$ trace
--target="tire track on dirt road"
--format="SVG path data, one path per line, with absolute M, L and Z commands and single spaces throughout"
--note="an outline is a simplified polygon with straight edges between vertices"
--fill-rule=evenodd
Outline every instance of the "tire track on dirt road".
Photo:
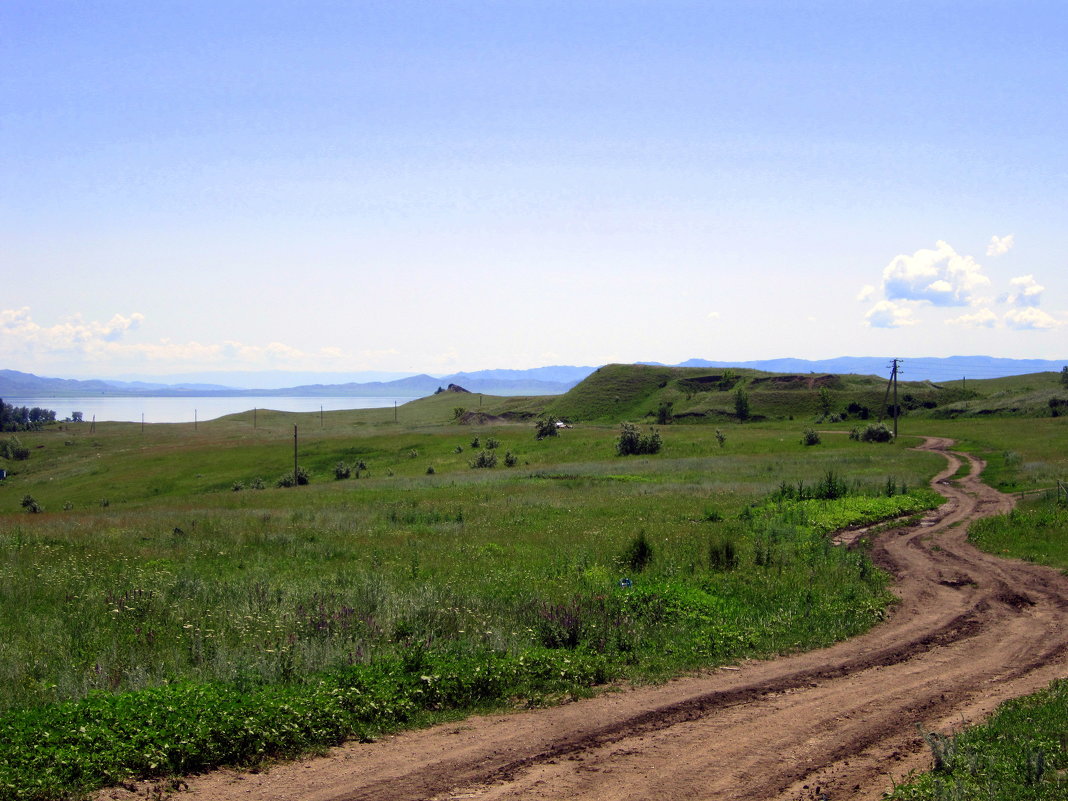
M 907 772 L 930 764 L 915 725 L 943 729 L 984 716 L 1003 700 L 1033 691 L 1068 672 L 1068 578 L 1053 570 L 983 554 L 966 543 L 966 522 L 1012 509 L 1012 499 L 980 482 L 981 460 L 951 451 L 952 441 L 929 437 L 920 448 L 945 455 L 947 466 L 931 483 L 947 500 L 916 527 L 885 532 L 876 537 L 872 558 L 895 575 L 899 601 L 886 621 L 865 634 L 823 649 L 677 680 L 660 687 L 630 689 L 538 712 L 479 717 L 333 750 L 329 756 L 279 766 L 264 774 L 252 775 L 223 771 L 190 779 L 187 798 L 308 801 L 508 799 L 537 798 L 616 801 L 657 798 L 801 801 L 808 799 L 877 799 Z M 950 481 L 964 462 L 971 465 L 967 476 Z M 124 791 L 105 791 L 99 798 L 121 798 Z

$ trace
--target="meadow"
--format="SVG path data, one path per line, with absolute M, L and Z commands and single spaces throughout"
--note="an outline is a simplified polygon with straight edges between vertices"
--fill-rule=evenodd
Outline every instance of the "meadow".
M 531 421 L 462 425 L 456 421 L 455 398 L 436 397 L 393 409 L 304 415 L 259 412 L 193 425 L 67 424 L 20 436 L 32 456 L 17 463 L 0 491 L 0 729 L 0 798 L 53 798 L 137 775 L 167 775 L 223 763 L 248 764 L 473 709 L 539 705 L 620 680 L 645 682 L 742 658 L 814 647 L 860 632 L 881 619 L 890 600 L 886 580 L 861 551 L 832 547 L 826 534 L 835 527 L 918 513 L 938 501 L 923 485 L 942 460 L 898 445 L 875 445 L 828 433 L 818 447 L 804 447 L 797 423 L 753 425 L 665 427 L 663 451 L 654 455 L 618 457 L 616 425 L 579 425 L 538 441 Z M 293 425 L 298 426 L 297 458 L 310 477 L 308 485 L 276 488 L 276 479 L 293 471 Z M 472 468 L 480 453 L 500 454 L 495 468 Z M 28 494 L 42 511 L 30 514 L 21 504 Z
M 859 633 L 882 619 L 893 596 L 863 550 L 831 546 L 828 533 L 839 528 L 913 516 L 940 502 L 925 484 L 945 463 L 938 455 L 908 450 L 916 433 L 953 436 L 988 460 L 991 480 L 1005 489 L 1032 490 L 1065 473 L 1063 419 L 905 419 L 899 443 L 858 442 L 822 405 L 854 403 L 866 383 L 753 390 L 750 422 L 730 421 L 730 385 L 709 392 L 689 371 L 612 367 L 560 398 L 494 398 L 447 392 L 394 408 L 298 415 L 260 410 L 193 425 L 60 424 L 19 437 L 30 458 L 4 464 L 11 472 L 0 495 L 0 798 L 59 798 L 135 776 L 172 775 L 222 764 L 251 764 L 480 709 L 530 707 L 584 694 L 620 681 L 645 682 L 742 659 L 815 647 Z M 693 425 L 695 405 L 660 430 L 661 452 L 629 457 L 616 454 L 620 415 L 646 425 L 689 393 L 691 404 L 719 403 L 714 425 Z M 554 436 L 535 439 L 535 415 L 566 409 L 577 423 Z M 294 473 L 294 447 L 306 485 L 276 486 Z M 819 427 L 818 445 L 803 445 L 803 430 Z

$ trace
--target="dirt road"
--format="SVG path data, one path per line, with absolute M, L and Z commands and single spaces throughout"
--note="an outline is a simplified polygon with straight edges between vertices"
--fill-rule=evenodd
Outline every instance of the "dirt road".
M 980 461 L 950 451 L 950 440 L 928 439 L 922 448 L 943 453 L 949 465 L 932 483 L 948 501 L 916 528 L 882 534 L 874 547 L 874 559 L 896 575 L 899 603 L 888 620 L 865 635 L 822 650 L 674 681 L 662 687 L 632 689 L 537 712 L 482 717 L 391 737 L 380 742 L 337 748 L 327 757 L 279 766 L 264 774 L 250 775 L 224 771 L 189 780 L 189 792 L 179 796 L 198 800 L 400 801 L 404 799 L 635 799 L 877 799 L 910 770 L 926 768 L 930 762 L 915 725 L 943 731 L 980 718 L 1005 699 L 1032 691 L 1068 673 L 1068 579 L 1055 571 L 985 555 L 966 544 L 964 521 L 1009 510 L 1012 500 L 979 482 Z M 950 484 L 947 480 L 966 458 L 971 464 L 970 476 Z M 123 793 L 108 790 L 101 798 L 122 797 Z

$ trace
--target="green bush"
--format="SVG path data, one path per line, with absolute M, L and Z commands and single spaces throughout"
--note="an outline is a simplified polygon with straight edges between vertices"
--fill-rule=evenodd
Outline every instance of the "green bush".
M 352 473 L 351 467 L 343 461 L 338 461 L 334 468 L 335 480 L 341 480 L 350 478 Z
M 893 438 L 893 432 L 885 424 L 879 423 L 869 425 L 859 432 L 859 440 L 866 442 L 890 442 Z
M 470 464 L 470 467 L 474 469 L 487 468 L 494 468 L 497 463 L 497 458 L 496 454 L 490 451 L 482 450 Z
M 558 436 L 557 418 L 551 415 L 537 419 L 535 423 L 535 427 L 536 431 L 535 438 L 539 440 L 549 437 L 554 437 Z
M 638 533 L 624 552 L 621 559 L 621 564 L 635 572 L 641 572 L 653 561 L 653 551 L 643 528 Z
M 734 570 L 738 565 L 738 558 L 736 546 L 734 540 L 729 537 L 717 537 L 710 541 L 708 550 L 709 560 L 709 569 L 722 572 Z
M 809 428 L 804 431 L 802 436 L 801 443 L 806 446 L 813 446 L 821 443 L 821 436 L 816 430 Z
M 641 436 L 636 426 L 630 423 L 622 423 L 621 431 L 616 444 L 617 453 L 624 456 L 629 455 L 654 454 L 659 452 L 662 447 L 662 438 L 657 430 L 652 428 L 647 436 Z
M 504 465 L 507 467 L 514 467 L 518 462 L 517 456 L 510 451 L 507 451 L 504 458 Z
M 31 495 L 27 494 L 21 499 L 21 505 L 28 513 L 40 513 L 43 509 L 36 500 Z

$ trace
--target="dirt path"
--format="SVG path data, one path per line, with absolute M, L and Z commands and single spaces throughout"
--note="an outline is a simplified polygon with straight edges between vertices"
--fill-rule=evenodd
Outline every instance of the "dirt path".
M 979 482 L 980 460 L 950 452 L 951 440 L 930 438 L 920 448 L 945 454 L 948 467 L 931 482 L 948 501 L 916 528 L 883 534 L 874 546 L 874 559 L 897 576 L 896 592 L 901 600 L 888 620 L 869 633 L 822 650 L 673 681 L 665 686 L 633 689 L 538 712 L 472 718 L 460 723 L 400 734 L 377 743 L 339 747 L 326 757 L 279 766 L 264 774 L 253 775 L 222 771 L 189 780 L 189 791 L 179 798 L 237 801 L 331 801 L 427 799 L 673 799 L 877 799 L 908 772 L 931 763 L 915 724 L 943 731 L 980 718 L 1005 699 L 1036 690 L 1054 678 L 1068 675 L 1068 579 L 1054 571 L 981 553 L 966 544 L 964 521 L 1010 510 L 1012 500 Z M 971 463 L 969 476 L 949 484 L 964 459 Z M 130 797 L 125 791 L 106 791 L 99 798 Z

